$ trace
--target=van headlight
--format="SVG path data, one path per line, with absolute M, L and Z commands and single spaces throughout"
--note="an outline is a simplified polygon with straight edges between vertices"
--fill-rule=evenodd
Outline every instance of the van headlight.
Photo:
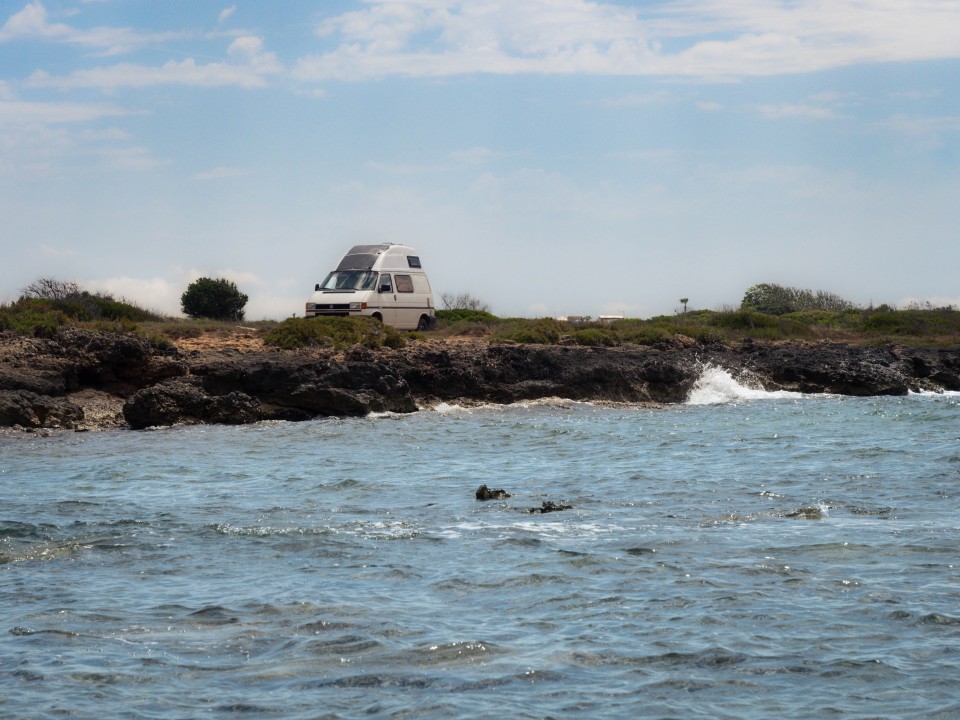
M 358 311 L 362 310 L 366 303 L 356 302 L 351 302 L 349 306 L 350 311 Z

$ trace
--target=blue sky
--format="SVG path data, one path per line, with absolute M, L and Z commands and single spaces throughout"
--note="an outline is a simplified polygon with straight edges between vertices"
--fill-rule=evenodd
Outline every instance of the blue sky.
M 749 285 L 767 282 L 832 291 L 860 304 L 960 303 L 960 0 L 590 2 L 583 0 L 437 0 L 162 2 L 144 0 L 0 0 L 0 301 L 11 301 L 38 276 L 69 280 L 175 315 L 186 284 L 201 275 L 232 278 L 249 297 L 248 319 L 301 316 L 306 296 L 351 244 L 400 241 L 417 247 L 437 293 L 470 292 L 504 316 L 624 314 L 640 318 L 675 311 L 686 296 L 692 309 L 737 306 Z

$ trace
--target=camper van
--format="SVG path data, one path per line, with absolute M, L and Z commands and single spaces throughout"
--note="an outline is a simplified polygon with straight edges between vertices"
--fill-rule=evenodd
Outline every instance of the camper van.
M 310 318 L 320 316 L 363 316 L 375 318 L 398 329 L 413 330 L 426 330 L 434 328 L 435 321 L 433 294 L 419 257 L 413 247 L 397 244 L 361 245 L 351 248 L 325 280 L 315 286 L 315 291 L 305 304 L 305 317 Z

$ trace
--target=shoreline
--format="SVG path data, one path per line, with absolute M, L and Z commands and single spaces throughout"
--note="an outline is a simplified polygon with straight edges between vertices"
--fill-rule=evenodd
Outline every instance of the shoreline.
M 173 349 L 155 349 L 142 336 L 65 327 L 48 340 L 0 333 L 0 428 L 90 430 L 152 427 L 179 424 L 243 424 L 266 420 L 304 420 L 327 416 L 359 416 L 381 412 L 408 413 L 445 403 L 472 406 L 548 400 L 656 407 L 684 402 L 707 364 L 724 369 L 740 383 L 763 390 L 860 396 L 904 395 L 910 392 L 960 390 L 960 347 L 871 346 L 852 343 L 800 341 L 744 341 L 734 346 L 695 343 L 687 337 L 650 346 L 589 347 L 574 345 L 523 345 L 464 338 L 417 340 L 400 349 L 352 347 L 345 350 L 307 349 L 284 351 L 265 348 L 255 336 L 239 334 L 226 338 L 195 338 L 178 342 Z

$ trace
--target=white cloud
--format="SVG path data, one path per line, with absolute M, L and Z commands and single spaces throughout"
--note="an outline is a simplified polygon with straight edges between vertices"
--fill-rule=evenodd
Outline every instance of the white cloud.
M 123 275 L 114 277 L 83 281 L 81 286 L 93 292 L 105 292 L 115 297 L 125 299 L 147 309 L 173 316 L 181 315 L 180 298 L 190 283 L 202 277 L 223 278 L 233 281 L 241 291 L 249 295 L 247 317 L 256 318 L 289 316 L 288 307 L 302 307 L 304 298 L 286 298 L 279 301 L 272 298 L 256 298 L 255 290 L 267 285 L 256 273 L 224 269 L 214 272 L 205 271 L 194 268 L 186 269 L 175 266 L 169 276 L 141 278 Z M 275 306 L 278 312 L 268 311 Z M 251 306 L 255 313 L 250 312 Z
M 98 49 L 105 55 L 114 55 L 124 53 L 142 47 L 184 37 L 184 33 L 156 33 L 140 34 L 128 28 L 99 27 L 90 29 L 79 29 L 63 23 L 50 22 L 46 8 L 39 0 L 33 0 L 21 10 L 11 15 L 0 29 L 0 42 L 26 38 L 32 38 L 77 45 Z
M 831 108 L 827 107 L 808 104 L 781 104 L 777 105 L 762 105 L 757 108 L 763 116 L 770 119 L 796 118 L 817 119 L 837 119 L 843 117 Z
M 75 250 L 67 248 L 56 248 L 46 244 L 41 244 L 40 248 L 41 252 L 44 256 L 57 258 L 60 257 L 71 257 L 77 254 Z
M 134 114 L 130 111 L 113 105 L 101 104 L 58 102 L 28 102 L 16 100 L 0 100 L 0 127 L 7 125 L 34 124 L 66 124 L 87 122 L 104 118 Z
M 224 9 L 219 15 L 218 18 L 218 24 L 221 24 L 225 22 L 235 13 L 236 9 L 236 5 L 234 5 Z
M 52 76 L 43 71 L 34 72 L 25 84 L 30 87 L 51 87 L 60 89 L 93 88 L 109 91 L 127 87 L 139 88 L 163 85 L 174 85 L 200 87 L 234 86 L 247 88 L 262 87 L 266 85 L 266 78 L 283 70 L 274 53 L 262 52 L 262 43 L 258 38 L 240 37 L 231 44 L 228 53 L 235 62 L 215 62 L 200 66 L 192 57 L 181 61 L 170 61 L 159 67 L 124 63 L 107 67 L 76 71 L 66 76 Z
M 479 165 L 499 159 L 512 156 L 512 154 L 493 150 L 488 148 L 478 146 L 459 151 L 455 151 L 449 154 L 450 159 L 456 162 L 469 165 Z
M 481 4 L 467 0 L 370 0 L 366 8 L 325 19 L 316 30 L 319 37 L 334 44 L 329 51 L 302 58 L 293 72 L 302 81 L 351 80 L 392 75 L 445 76 L 472 73 L 517 74 L 579 74 L 688 76 L 717 79 L 810 72 L 860 63 L 960 58 L 960 3 L 887 0 L 882 3 L 842 0 L 826 3 L 801 3 L 772 0 L 677 0 L 648 9 L 584 0 L 489 0 Z
M 225 179 L 248 176 L 253 172 L 249 169 L 236 167 L 220 167 L 194 174 L 193 179 L 199 181 L 207 181 Z
M 884 127 L 905 135 L 921 138 L 932 138 L 948 132 L 960 132 L 960 116 L 920 117 L 914 117 L 903 115 L 898 115 L 888 119 L 883 123 Z

